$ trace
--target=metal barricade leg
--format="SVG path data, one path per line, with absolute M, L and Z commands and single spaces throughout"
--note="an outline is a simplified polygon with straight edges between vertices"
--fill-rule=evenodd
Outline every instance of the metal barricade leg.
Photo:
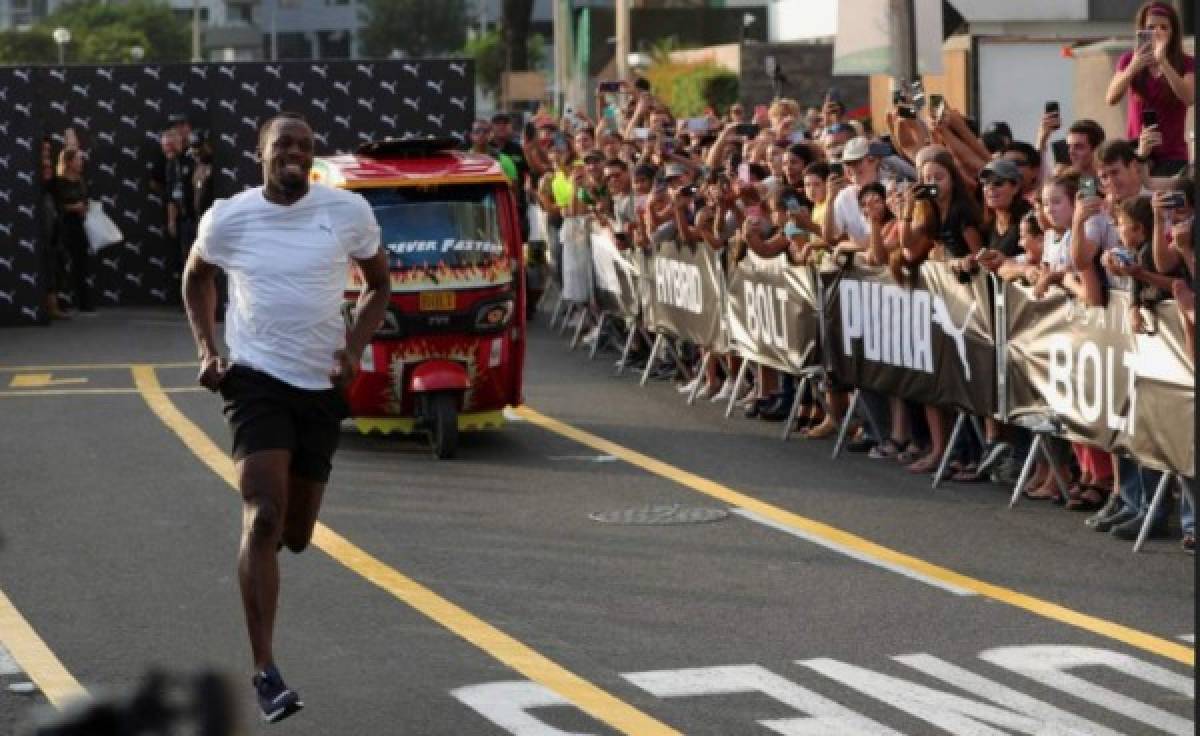
M 633 342 L 638 333 L 638 329 L 636 322 L 628 325 L 628 336 L 624 345 L 620 360 L 617 365 L 616 375 L 621 376 L 627 365 Z
M 832 458 L 836 459 L 840 453 L 860 400 L 860 389 L 855 389 L 839 430 L 838 435 L 832 454 Z
M 1064 503 L 1070 500 L 1068 490 L 1068 485 L 1064 479 L 1060 474 L 1055 459 L 1051 454 L 1048 442 L 1043 442 L 1040 448 L 1045 459 L 1055 480 L 1062 499 Z
M 569 350 L 573 351 L 578 345 L 588 322 L 588 308 L 585 304 L 580 307 L 580 318 L 573 335 Z
M 663 334 L 659 333 L 656 336 L 645 368 L 640 381 L 641 386 L 645 385 L 649 375 L 655 366 L 656 361 L 664 339 Z
M 698 373 L 694 385 L 689 393 L 687 401 L 687 405 L 693 405 L 701 386 L 704 382 L 703 378 L 712 355 L 712 350 L 706 351 L 699 367 Z
M 1040 451 L 1042 440 L 1042 434 L 1035 434 L 1031 447 L 1013 491 L 1009 506 L 1010 509 L 1014 507 L 1017 502 L 1032 471 Z
M 594 360 L 596 354 L 604 335 L 604 329 L 608 320 L 608 312 L 601 312 L 596 330 L 596 336 L 593 341 L 589 356 L 589 360 Z
M 1175 474 L 1164 472 L 1157 487 L 1133 548 L 1134 553 L 1139 553 L 1143 545 L 1153 523 L 1158 509 Z
M 972 427 L 981 446 L 986 447 L 987 443 L 986 436 L 986 432 L 981 419 L 973 415 L 969 416 L 971 427 Z
M 550 311 L 551 317 L 549 324 L 550 329 L 554 328 L 558 320 L 560 312 L 564 306 L 566 306 L 561 296 L 561 291 L 556 289 L 555 292 L 553 305 Z
M 810 377 L 806 374 L 800 380 L 797 386 L 796 392 L 787 417 L 785 421 L 781 439 L 785 442 L 789 440 L 797 415 L 802 399 L 810 381 Z
M 942 458 L 932 481 L 932 488 L 937 489 L 941 482 L 949 465 L 952 456 L 959 437 L 967 420 L 967 416 L 964 412 L 959 412 L 957 417 Z
M 739 391 L 744 381 L 751 362 L 743 358 L 735 379 L 731 394 L 728 401 L 724 417 L 728 418 L 732 415 L 733 408 L 737 400 Z
M 560 335 L 566 332 L 571 327 L 570 323 L 577 310 L 575 304 L 566 301 L 566 308 L 561 324 L 560 322 L 559 331 Z M 582 319 L 582 311 L 579 314 L 579 319 Z M 579 306 L 579 310 L 583 310 L 583 306 Z

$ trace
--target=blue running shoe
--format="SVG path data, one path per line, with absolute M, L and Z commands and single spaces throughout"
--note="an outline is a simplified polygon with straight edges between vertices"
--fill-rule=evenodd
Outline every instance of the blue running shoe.
M 252 682 L 255 689 L 259 708 L 262 719 L 269 723 L 276 723 L 284 719 L 302 709 L 304 705 L 295 691 L 287 687 L 275 665 L 270 665 L 267 669 L 253 676 Z

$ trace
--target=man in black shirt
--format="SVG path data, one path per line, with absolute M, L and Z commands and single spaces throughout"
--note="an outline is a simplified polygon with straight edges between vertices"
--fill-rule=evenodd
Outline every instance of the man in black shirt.
M 491 120 L 491 145 L 510 159 L 517 168 L 518 176 L 514 186 L 517 199 L 519 221 L 523 241 L 528 241 L 530 229 L 528 217 L 528 208 L 527 187 L 530 180 L 530 167 L 525 159 L 523 147 L 513 139 L 512 117 L 505 113 L 496 113 Z

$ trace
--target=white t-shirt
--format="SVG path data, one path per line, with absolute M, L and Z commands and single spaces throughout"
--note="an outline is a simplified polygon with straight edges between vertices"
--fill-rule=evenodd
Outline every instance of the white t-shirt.
M 1044 237 L 1043 246 L 1042 263 L 1047 264 L 1058 270 L 1071 270 L 1072 261 L 1070 252 L 1071 230 L 1067 229 L 1060 238 L 1053 230 L 1046 230 Z
M 1087 220 L 1084 225 L 1084 231 L 1088 241 L 1098 246 L 1101 252 L 1120 246 L 1119 235 L 1112 218 L 1107 214 L 1102 212 L 1094 215 Z
M 313 183 L 305 197 L 287 207 L 267 201 L 260 186 L 228 199 L 218 200 L 200 221 L 194 248 L 202 259 L 225 270 L 229 278 L 229 303 L 226 314 L 225 333 L 231 361 L 266 373 L 297 388 L 315 390 L 330 388 L 335 351 L 344 347 L 346 329 L 341 310 L 350 260 L 374 257 L 380 246 L 380 230 L 370 205 L 358 194 Z
M 865 242 L 869 237 L 869 228 L 858 202 L 858 196 L 859 188 L 854 185 L 849 185 L 839 192 L 834 202 L 833 209 L 836 235 L 846 234 L 855 242 L 860 244 Z

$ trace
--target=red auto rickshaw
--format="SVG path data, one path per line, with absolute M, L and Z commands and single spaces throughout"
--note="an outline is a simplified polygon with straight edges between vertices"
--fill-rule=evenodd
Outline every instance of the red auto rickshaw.
M 437 458 L 454 456 L 460 431 L 502 427 L 505 407 L 520 405 L 526 337 L 522 244 L 515 199 L 508 180 L 494 159 L 457 150 L 453 139 L 405 139 L 366 144 L 356 154 L 317 158 L 313 168 L 313 180 L 359 192 L 374 207 L 391 268 L 391 301 L 385 321 L 362 356 L 360 375 L 348 389 L 353 423 L 364 433 L 427 432 Z M 345 294 L 347 316 L 364 282 L 355 267 L 351 269 Z

